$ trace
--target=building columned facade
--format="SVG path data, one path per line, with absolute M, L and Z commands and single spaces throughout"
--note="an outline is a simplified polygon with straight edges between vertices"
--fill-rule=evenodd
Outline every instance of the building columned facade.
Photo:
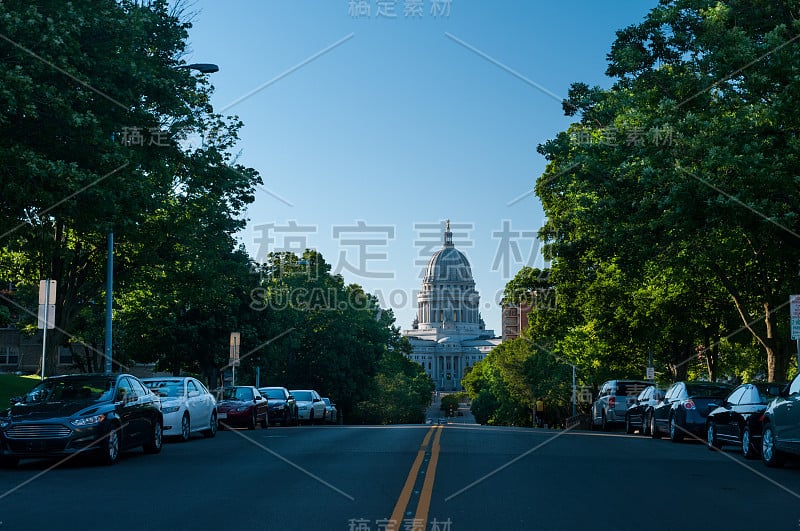
M 446 226 L 442 248 L 434 253 L 427 264 L 420 293 L 417 298 L 417 315 L 410 330 L 404 330 L 403 335 L 407 337 L 413 349 L 410 359 L 420 363 L 436 384 L 438 390 L 461 390 L 461 379 L 469 368 L 482 359 L 502 341 L 490 330 L 486 330 L 480 311 L 480 298 L 476 289 L 469 262 L 465 255 L 454 247 L 449 219 Z

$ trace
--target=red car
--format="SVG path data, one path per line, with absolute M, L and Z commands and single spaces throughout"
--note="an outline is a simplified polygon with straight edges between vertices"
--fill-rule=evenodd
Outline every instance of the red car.
M 268 428 L 268 402 L 254 386 L 234 386 L 223 389 L 217 404 L 218 416 L 220 427 L 233 426 L 243 426 L 254 430 L 259 422 L 264 429 Z

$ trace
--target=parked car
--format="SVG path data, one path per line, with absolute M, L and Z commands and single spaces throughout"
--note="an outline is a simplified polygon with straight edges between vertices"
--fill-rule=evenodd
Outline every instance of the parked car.
M 12 407 L 0 413 L 0 462 L 6 466 L 14 466 L 22 458 L 62 457 L 84 452 L 93 452 L 101 463 L 111 465 L 117 461 L 121 451 L 140 446 L 148 453 L 155 454 L 161 451 L 163 422 L 159 398 L 146 389 L 139 379 L 129 374 L 80 374 L 47 378 L 24 396 L 12 398 Z
M 298 412 L 295 397 L 284 387 L 263 387 L 258 389 L 261 394 L 268 400 L 270 424 L 279 422 L 283 426 L 298 422 Z
M 290 390 L 291 394 L 295 397 L 298 409 L 298 417 L 299 421 L 306 421 L 311 424 L 316 422 L 321 423 L 325 422 L 326 412 L 326 407 L 318 392 L 314 390 Z
M 800 374 L 768 405 L 763 417 L 762 458 L 766 466 L 777 467 L 782 465 L 787 454 L 800 455 Z
M 666 391 L 654 385 L 652 385 L 645 388 L 636 398 L 627 410 L 625 414 L 625 419 L 626 433 L 631 434 L 638 430 L 641 435 L 645 435 L 649 434 L 649 417 L 652 413 L 653 408 L 663 400 Z
M 188 441 L 192 433 L 201 433 L 206 437 L 214 437 L 218 427 L 216 399 L 200 381 L 191 377 L 155 377 L 141 379 L 145 386 L 161 398 L 161 409 L 164 421 L 163 431 L 165 436 L 177 436 L 183 441 Z
M 604 383 L 600 388 L 597 399 L 592 403 L 592 410 L 591 429 L 599 427 L 606 432 L 613 424 L 623 424 L 625 420 L 625 414 L 629 406 L 633 404 L 637 396 L 647 387 L 652 384 L 648 382 L 633 380 L 611 380 Z
M 331 402 L 330 398 L 322 397 L 322 401 L 326 404 L 326 422 L 337 423 L 339 419 L 338 415 L 338 411 L 335 403 Z
M 761 453 L 762 419 L 769 402 L 778 396 L 786 384 L 754 383 L 748 383 L 739 386 L 714 409 L 710 412 L 706 420 L 707 444 L 710 450 L 718 449 L 727 444 L 739 445 L 745 458 L 755 458 Z
M 706 426 L 706 417 L 715 406 L 734 389 L 731 385 L 706 382 L 689 382 L 681 381 L 673 384 L 667 389 L 664 400 L 654 408 L 650 420 L 650 429 L 652 438 L 660 438 L 664 433 L 668 433 L 672 442 L 678 442 L 682 440 L 687 432 L 700 436 L 705 436 Z
M 269 421 L 268 412 L 268 402 L 254 386 L 233 386 L 222 389 L 217 405 L 218 418 L 221 426 L 244 426 L 253 431 L 259 422 L 264 429 L 268 428 Z

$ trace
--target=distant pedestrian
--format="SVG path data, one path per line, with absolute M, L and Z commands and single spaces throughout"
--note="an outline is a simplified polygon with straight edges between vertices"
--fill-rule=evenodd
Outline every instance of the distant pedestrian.
M 539 397 L 536 402 L 536 407 L 537 427 L 543 427 L 545 419 L 544 404 L 543 398 Z

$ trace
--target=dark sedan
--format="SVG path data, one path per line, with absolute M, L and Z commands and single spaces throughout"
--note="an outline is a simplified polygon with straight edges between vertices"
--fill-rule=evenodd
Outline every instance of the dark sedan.
M 638 430 L 641 435 L 647 435 L 649 432 L 649 417 L 652 413 L 653 408 L 663 400 L 665 391 L 655 386 L 648 386 L 638 395 L 633 404 L 629 406 L 625 414 L 625 419 L 626 433 L 631 434 Z
M 668 433 L 671 442 L 680 442 L 687 433 L 702 436 L 706 436 L 706 418 L 711 409 L 709 404 L 718 404 L 720 400 L 729 395 L 733 388 L 731 385 L 705 382 L 685 382 L 681 381 L 673 384 L 667 389 L 664 400 L 653 409 L 650 424 L 651 436 L 659 439 L 664 432 Z
M 763 416 L 762 459 L 767 466 L 774 467 L 781 466 L 788 455 L 800 456 L 800 373 L 793 380 L 789 385 L 780 392 L 778 397 L 769 404 Z
M 270 423 L 280 422 L 282 426 L 286 426 L 298 423 L 298 412 L 295 400 L 286 387 L 263 387 L 258 389 L 260 393 L 268 399 L 269 413 L 269 419 Z
M 739 386 L 726 398 L 722 401 L 720 406 L 713 409 L 707 418 L 707 444 L 710 450 L 718 449 L 727 444 L 734 444 L 741 447 L 743 455 L 747 458 L 754 458 L 760 455 L 762 428 L 762 418 L 768 404 L 772 399 L 776 398 L 785 384 L 765 383 L 748 383 Z
M 269 419 L 268 414 L 268 402 L 254 386 L 234 386 L 223 389 L 217 404 L 218 418 L 221 426 L 244 426 L 253 431 L 259 422 L 264 429 L 268 428 Z
M 121 451 L 141 445 L 146 453 L 159 453 L 162 445 L 162 417 L 159 398 L 147 390 L 135 376 L 124 374 L 82 374 L 48 378 L 24 396 L 12 399 L 12 407 L 0 413 L 0 460 L 4 466 L 14 466 L 21 458 L 63 457 L 85 452 L 94 452 L 103 464 L 112 464 L 116 462 Z

